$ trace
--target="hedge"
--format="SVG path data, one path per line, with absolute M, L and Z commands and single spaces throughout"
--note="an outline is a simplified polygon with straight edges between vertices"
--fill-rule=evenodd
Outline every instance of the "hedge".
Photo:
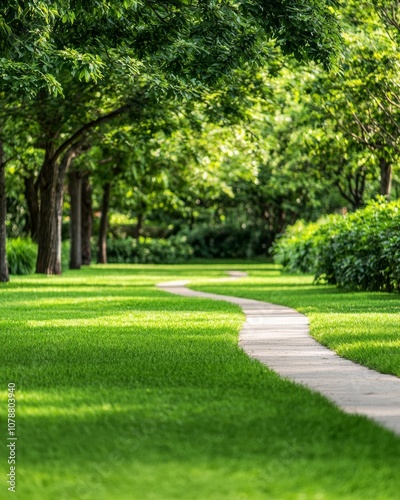
M 201 226 L 191 230 L 186 230 L 179 233 L 186 236 L 188 242 L 193 249 L 194 257 L 211 259 L 216 258 L 251 258 L 257 255 L 264 255 L 271 244 L 271 235 L 268 231 L 255 227 L 240 228 L 230 225 L 215 227 L 205 227 Z
M 354 289 L 374 291 L 400 291 L 400 200 L 388 204 L 381 198 L 369 203 L 367 207 L 345 216 L 337 215 L 322 219 L 314 223 L 305 223 L 301 221 L 287 228 L 286 232 L 276 240 L 273 246 L 273 253 L 275 262 L 282 264 L 287 271 L 313 273 L 317 282 L 324 282 Z
M 110 263 L 147 263 L 156 264 L 161 263 L 170 264 L 183 262 L 188 260 L 193 255 L 193 250 L 184 236 L 173 236 L 168 239 L 157 239 L 141 237 L 137 240 L 129 237 L 125 239 L 109 239 L 107 242 L 107 261 Z

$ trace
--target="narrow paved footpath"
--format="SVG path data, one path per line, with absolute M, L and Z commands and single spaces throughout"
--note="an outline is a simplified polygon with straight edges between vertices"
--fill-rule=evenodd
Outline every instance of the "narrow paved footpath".
M 304 385 L 323 394 L 348 413 L 355 413 L 367 416 L 400 435 L 400 378 L 380 373 L 340 357 L 332 351 L 324 347 L 309 335 L 308 321 L 307 317 L 290 308 L 255 300 L 194 291 L 186 288 L 188 281 L 163 282 L 157 285 L 162 290 L 187 297 L 200 297 L 226 301 L 240 306 L 247 317 L 239 336 L 239 345 L 249 356 L 258 360 L 282 376 Z M 222 280 L 230 280 L 246 276 L 246 273 L 230 271 L 231 278 L 222 278 Z

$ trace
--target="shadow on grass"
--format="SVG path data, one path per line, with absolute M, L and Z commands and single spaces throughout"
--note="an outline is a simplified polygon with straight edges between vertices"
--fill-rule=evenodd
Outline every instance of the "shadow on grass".
M 256 363 L 238 357 L 225 377 L 216 386 L 207 366 L 179 366 L 181 384 L 177 387 L 167 380 L 171 372 L 155 357 L 138 384 L 136 373 L 131 382 L 117 383 L 110 392 L 100 378 L 93 375 L 89 385 L 76 385 L 73 379 L 61 394 L 52 388 L 43 393 L 37 389 L 24 389 L 25 402 L 19 416 L 19 445 L 21 466 L 34 472 L 40 462 L 40 473 L 50 484 L 53 477 L 61 476 L 55 490 L 66 491 L 71 488 L 69 498 L 79 498 L 76 486 L 67 485 L 65 478 L 70 474 L 83 480 L 91 491 L 98 482 L 108 493 L 107 498 L 113 498 L 111 482 L 115 484 L 127 484 L 132 491 L 140 491 L 141 495 L 125 498 L 196 498 L 197 488 L 202 487 L 203 476 L 220 495 L 224 482 L 231 483 L 233 489 L 226 498 L 234 498 L 240 488 L 248 488 L 257 477 L 257 490 L 260 494 L 268 488 L 273 498 L 293 488 L 298 492 L 321 492 L 335 498 L 357 498 L 395 498 L 400 486 L 398 463 L 400 459 L 400 440 L 364 418 L 343 414 L 320 396 L 281 379 Z M 170 497 L 164 488 L 165 475 L 173 483 L 173 492 Z M 195 370 L 202 375 L 194 386 L 187 375 Z M 153 382 L 160 374 L 168 381 L 161 387 Z M 221 498 L 206 493 L 200 489 L 200 498 Z M 152 482 L 146 483 L 146 474 L 151 469 Z M 241 481 L 236 483 L 237 470 L 243 474 Z M 27 477 L 20 480 L 29 491 Z M 181 485 L 180 475 L 186 477 Z M 46 494 L 46 486 L 41 493 Z
M 207 500 L 253 498 L 325 498 L 394 499 L 400 490 L 398 467 L 400 456 L 400 439 L 364 418 L 344 414 L 321 396 L 282 379 L 256 361 L 249 359 L 237 346 L 237 332 L 243 317 L 236 306 L 204 299 L 181 298 L 153 289 L 132 286 L 130 273 L 123 289 L 118 283 L 91 285 L 88 293 L 74 290 L 75 285 L 54 287 L 55 280 L 38 280 L 37 289 L 21 294 L 32 308 L 4 294 L 9 301 L 0 303 L 3 349 L 0 353 L 0 373 L 4 388 L 11 379 L 16 383 L 18 408 L 19 491 L 23 498 L 48 500 L 59 499 Z M 230 283 L 222 288 L 214 283 L 206 289 L 236 295 L 243 293 L 251 298 L 287 300 L 290 292 L 293 302 L 314 307 L 321 288 L 313 292 L 302 287 L 285 291 Z M 349 294 L 325 291 L 323 305 L 329 313 L 332 297 L 345 307 Z M 362 307 L 361 303 L 352 301 L 347 307 Z M 169 279 L 176 279 L 173 270 L 165 274 Z M 118 275 L 113 268 L 111 275 L 116 279 Z

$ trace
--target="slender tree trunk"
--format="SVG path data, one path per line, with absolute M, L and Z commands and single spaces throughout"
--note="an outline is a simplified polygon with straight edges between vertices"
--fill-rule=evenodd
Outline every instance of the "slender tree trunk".
M 138 219 L 137 222 L 134 232 L 134 237 L 135 239 L 139 239 L 141 232 L 143 224 L 144 217 L 142 213 L 139 213 L 137 219 Z
M 3 145 L 0 141 L 0 282 L 9 282 L 9 277 L 8 268 L 6 252 L 6 200 L 5 177 L 5 162 Z
M 34 174 L 30 174 L 29 176 L 24 178 L 24 184 L 25 188 L 24 193 L 27 204 L 28 210 L 28 220 L 26 226 L 26 231 L 31 237 L 36 242 L 38 238 L 39 220 L 39 200 L 37 187 L 35 182 L 35 178 Z
M 69 173 L 70 214 L 70 237 L 71 235 L 70 244 L 70 269 L 80 269 L 82 262 L 82 253 L 81 234 L 82 228 L 81 224 L 82 206 L 81 202 L 82 198 L 82 179 L 79 172 L 73 171 Z
M 382 156 L 379 160 L 380 172 L 380 194 L 386 197 L 389 202 L 390 199 L 391 188 L 392 182 L 392 163 L 388 161 L 384 158 Z
M 60 265 L 60 274 L 62 269 L 62 224 L 63 208 L 64 194 L 65 178 L 69 168 L 75 158 L 80 154 L 81 150 L 80 145 L 72 147 L 65 153 L 59 166 L 58 173 L 56 192 L 57 221 L 57 251 L 58 261 Z
M 98 252 L 98 258 L 97 262 L 100 264 L 107 264 L 107 239 L 108 219 L 108 215 L 110 196 L 110 191 L 111 187 L 110 183 L 106 183 L 103 187 L 103 195 L 101 216 L 100 225 L 99 235 Z
M 82 265 L 91 265 L 91 242 L 93 222 L 92 197 L 92 191 L 90 183 L 89 174 L 87 173 L 82 178 L 81 201 L 82 206 L 81 221 L 81 244 L 82 248 L 81 252 L 82 256 Z

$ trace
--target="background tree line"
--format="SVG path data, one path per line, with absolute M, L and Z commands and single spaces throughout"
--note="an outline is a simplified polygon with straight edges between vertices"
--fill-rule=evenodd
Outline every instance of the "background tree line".
M 57 2 L 9 1 L 0 9 L 1 49 L 0 162 L 0 241 L 1 281 L 9 279 L 4 237 L 30 236 L 38 245 L 36 273 L 60 274 L 62 238 L 70 237 L 70 268 L 91 263 L 94 231 L 97 237 L 97 262 L 107 262 L 107 236 L 125 237 L 186 235 L 198 252 L 218 241 L 238 241 L 249 255 L 266 252 L 276 234 L 300 217 L 313 220 L 323 213 L 345 208 L 353 211 L 379 192 L 389 199 L 397 190 L 398 124 L 398 3 L 393 1 L 335 5 L 327 0 L 302 1 L 293 6 L 283 2 L 245 1 L 164 1 L 85 2 L 61 0 Z M 110 211 L 120 223 L 109 226 Z M 221 254 L 221 245 L 213 253 Z

